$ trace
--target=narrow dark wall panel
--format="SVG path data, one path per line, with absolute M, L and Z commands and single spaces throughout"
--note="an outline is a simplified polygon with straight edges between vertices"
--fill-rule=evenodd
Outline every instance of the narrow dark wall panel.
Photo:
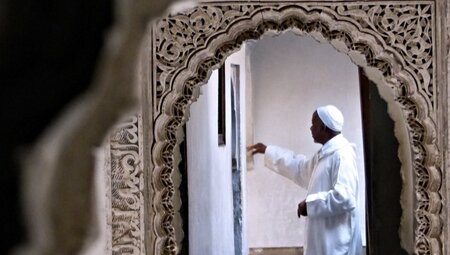
M 399 233 L 402 210 L 400 203 L 400 198 L 402 186 L 402 181 L 400 172 L 401 164 L 397 155 L 398 153 L 399 144 L 394 135 L 394 123 L 388 114 L 387 104 L 379 95 L 376 85 L 363 76 L 362 72 L 360 69 L 362 110 L 363 116 L 365 160 L 366 170 L 367 203 L 368 221 L 367 219 L 368 231 L 367 238 L 368 254 L 373 255 L 397 255 L 408 254 L 401 248 Z

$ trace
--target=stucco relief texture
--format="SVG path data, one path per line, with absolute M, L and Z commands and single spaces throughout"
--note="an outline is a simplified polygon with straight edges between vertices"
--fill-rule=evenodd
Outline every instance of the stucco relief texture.
M 199 83 L 204 83 L 210 69 L 219 65 L 228 54 L 244 40 L 257 38 L 269 30 L 283 30 L 290 26 L 294 26 L 306 33 L 319 33 L 329 41 L 338 40 L 346 45 L 346 49 L 352 53 L 363 55 L 365 60 L 360 65 L 377 69 L 392 83 L 409 125 L 412 150 L 415 154 L 414 169 L 417 178 L 416 195 L 419 199 L 416 216 L 418 222 L 416 247 L 419 254 L 440 254 L 442 248 L 439 236 L 442 230 L 440 216 L 441 204 L 437 190 L 440 189 L 440 166 L 433 159 L 439 151 L 438 145 L 432 142 L 436 137 L 434 122 L 436 102 L 435 84 L 432 78 L 434 67 L 432 53 L 434 20 L 432 19 L 435 9 L 432 2 L 418 1 L 411 4 L 362 4 L 332 4 L 328 7 L 313 5 L 311 7 L 292 4 L 272 6 L 268 3 L 249 4 L 244 6 L 235 5 L 205 6 L 185 15 L 181 15 L 165 19 L 166 23 L 155 28 L 162 33 L 157 35 L 154 47 L 157 57 L 154 65 L 159 67 L 154 74 L 159 83 L 154 83 L 156 99 L 155 110 L 155 145 L 152 150 L 155 167 L 152 172 L 155 190 L 153 203 L 155 210 L 154 225 L 155 239 L 148 242 L 157 246 L 155 250 L 170 254 L 177 253 L 177 240 L 174 235 L 179 231 L 179 226 L 172 220 L 177 214 L 174 204 L 176 186 L 171 176 L 176 170 L 173 165 L 173 150 L 179 141 L 175 132 L 181 124 L 186 108 L 195 97 L 194 90 Z M 248 26 L 249 30 L 233 40 L 219 35 L 238 33 L 237 24 L 232 22 L 240 22 L 243 27 Z M 189 71 L 182 69 L 185 59 L 198 72 L 191 76 Z M 303 19 L 282 19 L 288 12 L 300 15 Z M 213 17 L 211 26 L 203 27 L 209 18 Z M 275 22 L 266 22 L 267 18 L 275 19 Z M 214 57 L 208 50 L 216 50 Z M 251 15 L 258 12 L 269 15 Z M 213 40 L 216 45 L 207 45 Z M 200 55 L 210 58 L 205 61 Z M 227 45 L 221 40 L 229 40 Z M 212 47 L 203 51 L 203 47 Z M 399 22 L 389 22 L 393 19 Z M 205 31 L 211 34 L 205 36 Z M 411 47 L 405 47 L 408 42 Z M 251 19 L 254 23 L 250 27 Z

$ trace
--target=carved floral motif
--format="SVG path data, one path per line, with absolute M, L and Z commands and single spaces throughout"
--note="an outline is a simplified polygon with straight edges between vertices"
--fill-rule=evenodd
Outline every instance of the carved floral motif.
M 424 4 L 417 3 L 409 5 L 370 5 L 362 6 L 342 5 L 334 7 L 335 12 L 344 17 L 349 17 L 357 21 L 364 31 L 365 30 L 380 37 L 386 45 L 392 47 L 399 54 L 398 58 L 405 62 L 404 66 L 410 68 L 413 74 L 417 84 L 421 84 L 420 88 L 433 106 L 435 99 L 435 85 L 432 79 L 433 73 L 432 49 L 433 47 L 432 35 L 433 21 L 433 5 L 428 3 Z

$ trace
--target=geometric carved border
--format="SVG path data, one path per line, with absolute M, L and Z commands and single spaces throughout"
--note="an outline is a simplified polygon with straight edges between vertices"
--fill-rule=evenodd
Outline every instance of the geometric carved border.
M 180 216 L 175 204 L 180 199 L 176 196 L 178 188 L 173 178 L 177 173 L 178 147 L 181 142 L 180 128 L 187 120 L 190 105 L 199 97 L 199 87 L 206 83 L 213 69 L 217 68 L 247 40 L 257 39 L 267 32 L 280 32 L 291 30 L 300 35 L 310 35 L 319 40 L 331 43 L 334 47 L 347 54 L 356 63 L 363 68 L 377 70 L 383 82 L 392 92 L 396 103 L 401 110 L 410 139 L 401 145 L 411 150 L 411 161 L 414 180 L 414 230 L 415 254 L 442 254 L 442 199 L 440 194 L 442 186 L 442 143 L 437 139 L 444 139 L 438 134 L 437 109 L 438 101 L 436 79 L 435 3 L 428 1 L 403 1 L 396 4 L 388 4 L 381 2 L 262 2 L 245 2 L 205 3 L 186 12 L 161 19 L 153 28 L 150 90 L 153 91 L 152 105 L 153 115 L 152 168 L 145 174 L 150 183 L 145 184 L 152 190 L 147 194 L 150 211 L 144 215 L 153 215 L 149 222 L 152 233 L 146 250 L 156 254 L 177 254 L 180 250 L 181 227 L 175 219 Z M 137 250 L 129 253 L 138 254 L 143 252 L 142 240 L 130 234 Z M 141 219 L 134 221 L 142 231 L 143 204 L 137 203 Z M 142 187 L 138 187 L 137 198 L 142 202 Z M 142 178 L 142 173 L 137 174 Z

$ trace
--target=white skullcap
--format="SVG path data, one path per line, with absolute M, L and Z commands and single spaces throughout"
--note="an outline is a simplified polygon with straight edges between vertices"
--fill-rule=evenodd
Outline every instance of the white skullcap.
M 342 131 L 343 126 L 344 122 L 344 118 L 340 110 L 336 107 L 332 105 L 325 105 L 327 106 L 322 106 L 316 109 L 317 112 L 319 117 L 326 126 L 332 130 L 338 132 Z

